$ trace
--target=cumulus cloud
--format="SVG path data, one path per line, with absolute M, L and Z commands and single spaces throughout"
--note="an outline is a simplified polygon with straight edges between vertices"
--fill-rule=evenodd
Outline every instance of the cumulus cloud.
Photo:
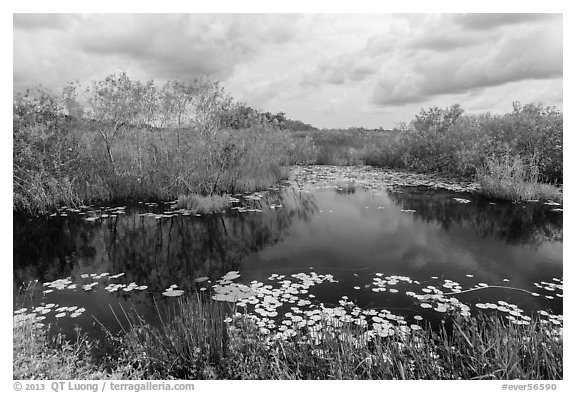
M 250 62 L 267 51 L 271 47 L 280 46 L 302 38 L 299 26 L 301 15 L 204 14 L 99 14 L 81 15 L 55 14 L 19 14 L 14 16 L 14 79 L 16 88 L 29 87 L 39 82 L 52 87 L 61 86 L 70 79 L 100 78 L 109 73 L 123 70 L 136 77 L 185 80 L 207 75 L 222 80 L 231 76 L 238 65 Z M 38 29 L 54 29 L 47 34 Z
M 562 25 L 556 15 L 541 15 L 507 14 L 502 16 L 496 14 L 493 21 L 489 15 L 442 15 L 410 20 L 409 28 L 392 28 L 384 34 L 377 35 L 368 40 L 363 48 L 326 60 L 302 79 L 303 85 L 340 84 L 350 84 L 363 83 L 371 92 L 372 103 L 379 106 L 399 105 L 423 102 L 443 94 L 460 94 L 475 90 L 526 80 L 554 79 L 562 76 Z M 481 25 L 487 29 L 480 31 Z
M 290 41 L 297 32 L 296 28 L 298 15 L 266 15 L 254 21 L 255 16 L 243 14 L 225 15 L 187 15 L 124 15 L 104 16 L 89 19 L 77 38 L 80 47 L 87 52 L 102 55 L 116 55 L 132 59 L 140 63 L 153 74 L 159 77 L 176 78 L 187 78 L 209 74 L 217 78 L 225 78 L 231 75 L 236 65 L 251 60 L 269 45 L 281 45 Z
M 300 15 L 282 14 L 15 14 L 13 36 L 13 71 L 14 91 L 20 91 L 38 84 L 57 89 L 74 80 L 85 82 L 100 79 L 113 72 L 125 71 L 134 79 L 185 80 L 207 75 L 220 80 L 233 97 L 261 110 L 286 112 L 288 116 L 319 126 L 391 126 L 398 121 L 406 120 L 422 106 L 472 103 L 475 108 L 488 108 L 496 102 L 504 101 L 508 111 L 510 98 L 526 101 L 540 95 L 551 104 L 561 104 L 563 46 L 562 15 L 552 14 L 369 14 L 365 15 L 327 14 Z
M 525 80 L 554 79 L 562 76 L 562 30 L 537 29 L 518 36 L 502 38 L 498 41 L 463 49 L 458 52 L 453 51 L 421 56 L 398 72 L 380 75 L 373 93 L 373 103 L 380 105 L 395 105 L 411 102 L 422 102 L 436 95 L 463 93 L 470 90 L 495 86 Z
M 455 22 L 465 28 L 469 29 L 484 30 L 507 25 L 514 25 L 535 22 L 545 20 L 558 20 L 561 24 L 561 14 L 524 13 L 505 13 L 501 14 L 489 13 L 476 13 L 474 14 L 466 14 L 456 15 L 454 19 Z
M 13 14 L 13 25 L 15 29 L 27 30 L 46 29 L 63 29 L 73 16 L 64 14 Z

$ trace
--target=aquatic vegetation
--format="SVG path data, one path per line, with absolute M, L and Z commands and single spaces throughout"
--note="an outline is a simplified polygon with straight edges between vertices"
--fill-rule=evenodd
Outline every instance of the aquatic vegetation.
M 177 289 L 179 287 L 175 284 L 173 284 L 163 292 L 162 291 L 162 295 L 169 297 L 178 297 L 183 295 L 185 290 Z
M 206 214 L 214 212 L 220 212 L 231 206 L 232 202 L 229 195 L 215 195 L 205 196 L 197 194 L 192 194 L 190 195 L 183 195 L 179 196 L 176 204 L 176 208 L 185 209 L 190 213 L 195 214 Z
M 230 271 L 219 278 L 209 269 L 193 272 L 183 281 L 162 290 L 171 280 L 162 285 L 139 285 L 123 275 L 104 272 L 78 274 L 43 284 L 50 291 L 62 291 L 73 296 L 74 291 L 107 291 L 115 294 L 111 296 L 129 300 L 134 292 L 145 291 L 149 297 L 159 295 L 160 301 L 172 307 L 192 296 L 198 296 L 204 302 L 220 302 L 225 315 L 222 320 L 226 334 L 244 334 L 239 327 L 249 323 L 262 344 L 274 348 L 299 340 L 307 345 L 320 347 L 336 340 L 345 341 L 349 348 L 362 348 L 381 339 L 405 337 L 411 340 L 419 334 L 438 332 L 440 319 L 450 322 L 455 318 L 474 318 L 485 315 L 502 320 L 505 324 L 520 328 L 549 329 L 563 328 L 563 317 L 552 313 L 546 304 L 554 304 L 557 309 L 563 290 L 562 278 L 549 278 L 524 288 L 513 288 L 501 283 L 511 280 L 491 277 L 477 269 L 472 270 L 477 276 L 463 272 L 460 280 L 450 271 L 430 277 L 431 271 L 416 280 L 410 277 L 358 269 L 356 274 L 349 272 L 346 277 L 328 274 L 317 274 L 311 266 L 309 271 L 298 273 L 266 273 L 260 281 L 249 281 L 241 271 Z M 82 314 L 77 308 L 55 304 L 51 307 L 32 308 L 38 317 L 37 322 L 54 321 L 57 325 L 62 318 L 79 318 Z M 495 288 L 502 291 L 519 291 L 530 298 L 530 306 L 518 302 L 524 310 L 512 304 L 514 297 L 490 298 L 483 295 Z M 242 194 L 232 203 L 246 203 L 246 210 L 260 207 L 264 210 L 272 205 L 257 195 L 247 201 Z M 547 314 L 536 314 L 532 304 L 540 304 Z M 460 206 L 446 197 L 445 202 L 454 208 L 465 209 L 470 207 Z M 64 303 L 45 292 L 42 300 Z M 170 216 L 175 217 L 186 213 L 174 210 Z M 397 309 L 391 304 L 396 301 L 403 306 Z M 134 218 L 140 222 L 149 222 L 147 218 Z M 366 297 L 374 303 L 366 307 Z M 334 301 L 333 294 L 343 295 Z M 164 295 L 179 299 L 163 299 Z M 160 204 L 159 210 L 164 210 L 164 204 Z M 276 215 L 284 212 L 268 212 Z M 435 330 L 428 330 L 431 324 Z
M 231 283 L 232 284 L 221 286 L 223 285 L 218 285 L 214 287 L 215 296 L 211 297 L 215 300 L 220 301 L 235 302 L 241 299 L 253 297 L 257 293 L 246 285 Z
M 144 365 L 148 378 L 200 379 L 205 378 L 278 379 L 321 379 L 332 378 L 391 379 L 401 377 L 407 379 L 472 379 L 477 378 L 508 379 L 512 378 L 547 379 L 562 378 L 562 334 L 560 329 L 541 329 L 533 320 L 521 324 L 507 323 L 498 318 L 479 315 L 475 318 L 456 317 L 453 330 L 449 332 L 445 329 L 435 331 L 420 323 L 408 323 L 382 311 L 357 309 L 349 299 L 342 298 L 340 307 L 305 309 L 293 306 L 277 329 L 273 325 L 274 319 L 243 312 L 223 313 L 224 303 L 193 296 L 178 300 L 177 315 L 159 328 L 154 328 L 137 316 L 131 317 L 133 322 L 120 344 L 128 348 L 134 363 Z M 512 359 L 514 367 L 505 366 L 510 360 L 504 354 L 518 354 L 522 362 Z M 354 311 L 359 316 L 356 321 L 346 310 Z
M 333 187 L 338 184 L 352 182 L 358 187 L 371 190 L 380 190 L 385 189 L 396 190 L 400 187 L 411 186 L 415 187 L 420 186 L 459 192 L 472 192 L 479 189 L 479 184 L 471 182 L 460 182 L 428 174 L 413 173 L 376 168 L 369 166 L 345 166 L 317 165 L 304 167 L 298 166 L 292 167 L 292 173 L 297 184 L 300 184 L 302 189 L 310 188 Z
M 487 158 L 485 165 L 479 169 L 477 176 L 483 193 L 492 197 L 520 201 L 539 199 L 545 199 L 562 201 L 562 194 L 558 188 L 549 184 L 538 183 L 540 176 L 538 158 L 534 153 L 527 164 L 521 155 L 513 155 L 507 152 L 500 157 L 491 157 Z
M 283 326 L 290 326 L 296 329 L 313 327 L 320 323 L 337 328 L 343 323 L 366 326 L 368 337 L 385 334 L 390 335 L 389 329 L 402 326 L 407 326 L 406 315 L 397 315 L 387 310 L 369 309 L 361 309 L 348 296 L 343 295 L 338 306 L 332 307 L 317 301 L 313 289 L 317 285 L 337 282 L 332 274 L 318 274 L 313 271 L 305 273 L 281 274 L 271 274 L 268 278 L 270 284 L 254 281 L 245 284 L 233 282 L 241 277 L 240 271 L 230 271 L 211 285 L 208 277 L 199 277 L 193 281 L 204 285 L 196 287 L 196 291 L 209 293 L 213 300 L 231 303 L 236 307 L 244 309 L 243 315 L 250 317 L 259 328 L 266 331 L 270 338 L 283 338 L 293 334 Z M 365 287 L 357 285 L 352 288 L 356 291 L 369 290 L 376 292 L 385 292 L 413 299 L 418 308 L 435 312 L 439 314 L 454 314 L 467 317 L 474 312 L 471 307 L 453 296 L 457 294 L 494 288 L 500 288 L 523 291 L 532 296 L 545 296 L 538 293 L 522 289 L 492 285 L 481 282 L 465 289 L 459 282 L 448 279 L 441 280 L 435 275 L 431 279 L 439 280 L 437 284 L 424 286 L 418 281 L 406 276 L 396 275 L 385 275 L 377 271 Z M 524 314 L 521 308 L 501 300 L 496 303 L 479 302 L 474 305 L 476 310 L 498 312 L 513 323 L 525 324 L 530 316 Z M 563 283 L 562 279 L 554 278 L 550 281 L 535 282 L 533 286 L 562 298 Z M 133 282 L 126 284 L 109 282 L 103 289 L 109 292 L 115 292 L 121 289 L 125 293 L 136 290 L 143 291 L 148 289 L 148 285 L 139 285 Z M 76 288 L 70 277 L 42 284 L 57 290 L 72 290 Z M 82 274 L 80 278 L 96 280 L 110 280 L 120 277 L 122 273 L 113 275 L 106 272 L 98 274 Z M 68 315 L 74 318 L 83 311 L 63 306 L 55 309 L 56 318 L 60 318 Z M 161 294 L 167 297 L 179 297 L 185 295 L 185 290 L 178 288 L 178 284 L 172 284 Z M 556 325 L 560 324 L 563 318 L 547 313 L 540 315 L 539 323 Z M 48 313 L 55 305 L 51 304 L 34 310 L 41 315 Z M 87 285 L 91 289 L 99 282 L 95 281 L 80 287 L 86 290 Z M 413 320 L 422 321 L 422 316 L 415 316 Z M 470 274 L 466 274 L 467 279 L 474 276 Z M 382 326 L 384 320 L 388 321 Z

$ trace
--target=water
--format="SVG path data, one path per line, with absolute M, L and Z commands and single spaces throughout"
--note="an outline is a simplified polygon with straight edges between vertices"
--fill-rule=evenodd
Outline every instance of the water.
M 33 300 L 35 305 L 52 303 L 60 306 L 78 306 L 87 310 L 71 319 L 69 310 L 52 328 L 71 333 L 76 326 L 96 337 L 102 336 L 101 323 L 113 332 L 120 330 L 123 309 L 134 307 L 152 323 L 157 323 L 157 308 L 174 301 L 161 295 L 171 284 L 187 291 L 209 288 L 228 271 L 240 271 L 240 277 L 234 281 L 248 284 L 254 280 L 268 284 L 276 284 L 272 274 L 316 273 L 322 275 L 331 274 L 336 282 L 326 282 L 313 286 L 302 297 L 315 304 L 338 305 L 343 295 L 362 308 L 385 309 L 408 318 L 419 315 L 433 322 L 442 317 L 437 311 L 422 308 L 406 292 L 431 285 L 447 291 L 446 279 L 459 283 L 464 293 L 454 295 L 465 304 L 506 302 L 517 305 L 528 314 L 539 309 L 562 315 L 562 290 L 552 285 L 562 283 L 562 213 L 552 210 L 558 207 L 535 203 L 493 202 L 467 194 L 416 187 L 396 188 L 388 191 L 368 190 L 358 187 L 308 187 L 301 189 L 291 184 L 234 203 L 254 210 L 230 209 L 223 213 L 199 216 L 176 214 L 173 204 L 139 204 L 122 208 L 81 209 L 55 216 L 36 219 L 14 216 L 14 289 L 31 280 L 39 280 Z M 375 281 L 386 276 L 408 277 L 413 281 L 387 285 L 388 291 L 379 291 Z M 148 288 L 109 292 L 110 283 L 132 284 Z M 39 284 L 70 277 L 61 290 Z M 56 312 L 46 313 L 46 322 L 54 322 Z M 465 292 L 479 284 L 492 287 Z M 95 282 L 87 291 L 81 286 Z M 205 276 L 211 281 L 195 282 Z M 124 273 L 115 279 L 109 276 Z M 91 221 L 86 218 L 104 217 Z

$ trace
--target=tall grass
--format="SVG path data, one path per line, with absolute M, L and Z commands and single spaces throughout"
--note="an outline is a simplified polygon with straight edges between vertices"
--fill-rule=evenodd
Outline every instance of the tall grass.
M 301 328 L 291 339 L 272 340 L 247 316 L 237 316 L 229 326 L 224 321 L 228 306 L 210 300 L 195 297 L 179 300 L 175 318 L 164 321 L 160 328 L 154 328 L 137 315 L 130 318 L 131 322 L 120 342 L 127 351 L 127 358 L 132 360 L 134 367 L 144 371 L 143 378 L 244 379 L 534 379 L 562 379 L 562 336 L 533 320 L 529 325 L 514 325 L 494 316 L 479 315 L 475 318 L 455 317 L 452 327 L 436 329 L 430 327 L 404 334 L 398 331 L 393 336 L 365 339 L 366 327 L 345 323 L 331 333 L 328 325 Z
M 239 314 L 230 303 L 218 302 L 197 293 L 177 299 L 165 312 L 159 312 L 160 326 L 153 326 L 134 310 L 123 310 L 123 317 L 115 316 L 122 329 L 119 335 L 107 334 L 116 351 L 105 358 L 95 359 L 91 353 L 96 343 L 79 333 L 75 340 L 67 341 L 62 335 L 48 336 L 48 326 L 43 325 L 35 314 L 19 313 L 13 317 L 14 379 L 324 379 L 517 379 L 540 380 L 563 378 L 563 337 L 561 331 L 535 319 L 526 325 L 515 325 L 494 315 L 480 314 L 475 317 L 452 316 L 438 328 L 423 324 L 421 330 L 396 329 L 395 334 L 382 337 L 376 335 L 368 339 L 367 328 L 351 323 L 334 324 L 325 320 L 296 330 L 290 338 L 274 339 L 254 322 L 248 314 Z
M 287 176 L 283 166 L 296 162 L 304 162 L 309 149 L 309 137 L 296 142 L 283 131 L 267 123 L 255 123 L 246 129 L 229 129 L 222 121 L 232 102 L 217 85 L 192 82 L 189 90 L 179 83 L 159 89 L 151 82 L 146 85 L 131 81 L 124 75 L 111 75 L 87 91 L 92 95 L 84 107 L 68 95 L 60 96 L 41 90 L 34 93 L 16 96 L 13 105 L 13 160 L 14 210 L 30 213 L 45 213 L 62 205 L 75 205 L 83 203 L 101 203 L 113 200 L 146 200 L 173 199 L 182 194 L 214 195 L 258 190 L 275 184 Z M 187 103 L 185 108 L 173 106 L 176 99 Z
M 47 329 L 28 315 L 14 316 L 13 329 L 13 379 L 46 379 L 57 380 L 80 379 L 103 379 L 109 377 L 103 366 L 96 363 L 91 354 L 94 343 L 83 334 L 79 334 L 73 341 L 67 340 L 61 335 L 50 338 L 47 333 Z
M 562 196 L 559 192 L 557 187 L 547 184 L 538 183 L 539 173 L 536 154 L 527 163 L 519 155 L 513 156 L 509 152 L 500 157 L 490 157 L 486 160 L 486 164 L 478 170 L 477 177 L 482 189 L 482 193 L 488 196 L 502 199 L 523 201 L 537 199 L 562 200 Z
M 170 315 L 161 317 L 162 324 L 159 328 L 152 327 L 141 316 L 134 312 L 124 312 L 129 325 L 123 327 L 124 335 L 116 339 L 124 350 L 125 358 L 130 360 L 134 369 L 143 370 L 145 378 L 164 379 L 211 379 L 218 378 L 217 366 L 225 359 L 228 343 L 228 336 L 224 318 L 225 312 L 223 303 L 211 301 L 206 302 L 197 296 L 192 298 L 178 299 L 175 311 Z
M 13 317 L 13 379 L 103 379 L 106 375 L 103 368 L 95 363 L 90 352 L 95 344 L 84 335 L 77 331 L 77 336 L 73 341 L 67 340 L 62 334 L 48 335 L 49 327 L 42 322 L 43 318 L 32 312 L 28 312 L 26 304 L 32 304 L 34 282 L 27 286 L 19 289 L 14 296 L 16 306 L 21 309 Z
M 212 196 L 192 195 L 180 195 L 177 200 L 176 207 L 188 210 L 194 213 L 205 214 L 215 212 L 220 212 L 231 205 L 230 198 L 228 195 L 221 196 L 217 195 Z

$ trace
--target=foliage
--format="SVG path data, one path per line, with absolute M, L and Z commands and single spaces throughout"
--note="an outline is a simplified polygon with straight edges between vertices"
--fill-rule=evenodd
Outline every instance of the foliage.
M 73 185 L 75 181 L 75 175 L 80 159 L 78 151 L 78 142 L 71 129 L 73 123 L 69 117 L 64 114 L 61 102 L 55 97 L 43 90 L 39 90 L 35 96 L 28 93 L 16 97 L 13 104 L 13 172 L 14 204 L 15 208 L 25 211 L 31 211 L 37 208 L 43 209 L 55 203 L 62 203 L 73 204 L 77 199 L 73 191 Z
M 562 197 L 557 188 L 547 184 L 538 183 L 539 173 L 538 157 L 535 154 L 526 164 L 520 155 L 512 156 L 509 152 L 500 157 L 489 157 L 484 167 L 479 169 L 477 175 L 480 184 L 482 188 L 483 193 L 489 196 L 503 199 L 527 201 L 535 199 L 562 200 Z
M 42 90 L 16 96 L 14 102 L 14 209 L 31 213 L 44 213 L 59 206 L 122 199 L 172 199 L 181 194 L 198 193 L 204 195 L 249 191 L 273 185 L 285 176 L 282 166 L 291 162 L 291 157 L 298 149 L 284 131 L 265 122 L 251 124 L 249 129 L 226 129 L 226 115 L 236 106 L 218 83 L 203 79 L 184 83 L 172 81 L 158 87 L 152 80 L 145 83 L 131 80 L 126 74 L 113 74 L 87 87 L 84 101 L 77 99 L 77 85 L 68 85 L 60 96 Z
M 230 326 L 223 322 L 226 307 L 221 303 L 197 296 L 178 300 L 174 319 L 165 320 L 160 328 L 154 328 L 141 318 L 133 316 L 124 336 L 118 339 L 133 367 L 144 371 L 144 378 L 164 379 L 173 378 L 214 379 L 514 379 L 562 379 L 562 337 L 553 329 L 533 321 L 528 325 L 514 325 L 494 316 L 480 315 L 474 318 L 458 316 L 447 326 L 436 328 L 425 325 L 424 329 L 405 334 L 399 332 L 387 337 L 375 337 L 371 340 L 361 339 L 366 328 L 344 322 L 336 335 L 326 335 L 321 341 L 311 329 L 303 328 L 291 339 L 270 340 L 250 319 L 241 315 L 234 318 Z
M 513 155 L 526 164 L 534 157 L 538 175 L 529 181 L 534 182 L 561 183 L 563 178 L 562 154 L 563 114 L 556 109 L 538 104 L 521 105 L 514 103 L 512 112 L 501 115 L 483 114 L 466 115 L 458 104 L 444 109 L 434 107 L 419 112 L 411 122 L 390 131 L 371 131 L 358 129 L 318 131 L 312 134 L 317 151 L 316 164 L 345 165 L 365 164 L 391 168 L 401 168 L 419 172 L 435 172 L 473 180 L 477 175 L 485 178 L 488 173 L 485 169 L 495 161 L 505 160 L 506 155 Z
M 62 205 L 73 205 L 123 199 L 155 200 L 173 198 L 183 194 L 215 195 L 256 190 L 271 186 L 286 176 L 284 166 L 296 164 L 371 165 L 423 172 L 435 172 L 470 179 L 480 176 L 486 185 L 492 169 L 508 154 L 526 162 L 536 155 L 538 176 L 530 181 L 561 183 L 563 178 L 562 155 L 563 114 L 554 108 L 535 104 L 514 104 L 512 112 L 502 115 L 466 115 L 458 104 L 444 109 L 436 107 L 421 111 L 410 124 L 389 131 L 354 128 L 343 130 L 318 130 L 304 123 L 287 119 L 284 113 L 261 112 L 232 100 L 218 82 L 202 79 L 185 82 L 170 81 L 158 86 L 153 80 L 145 82 L 135 81 L 123 74 L 113 74 L 93 83 L 80 95 L 78 84 L 68 84 L 59 96 L 41 89 L 15 96 L 13 107 L 13 166 L 14 210 L 32 213 L 45 213 Z M 496 188 L 497 178 L 489 188 Z
M 123 336 L 116 339 L 124 352 L 123 358 L 130 359 L 133 369 L 144 370 L 144 378 L 165 379 L 214 379 L 218 377 L 214 368 L 223 358 L 227 349 L 227 332 L 224 321 L 224 308 L 222 303 L 213 301 L 205 302 L 198 297 L 178 299 L 176 314 L 168 317 L 168 322 L 164 316 L 160 329 L 150 326 L 140 315 L 133 313 L 125 313 L 128 321 L 128 326 L 124 328 Z
M 106 374 L 101 366 L 97 366 L 89 354 L 94 343 L 88 340 L 85 335 L 79 334 L 73 342 L 67 341 L 61 334 L 49 339 L 47 332 L 47 328 L 34 319 L 34 314 L 22 314 L 14 316 L 13 329 L 13 379 L 100 379 L 105 378 Z
M 220 196 L 205 196 L 195 194 L 191 195 L 180 195 L 175 206 L 178 208 L 182 208 L 190 211 L 194 213 L 204 214 L 214 212 L 220 212 L 231 205 L 230 199 L 228 195 Z

